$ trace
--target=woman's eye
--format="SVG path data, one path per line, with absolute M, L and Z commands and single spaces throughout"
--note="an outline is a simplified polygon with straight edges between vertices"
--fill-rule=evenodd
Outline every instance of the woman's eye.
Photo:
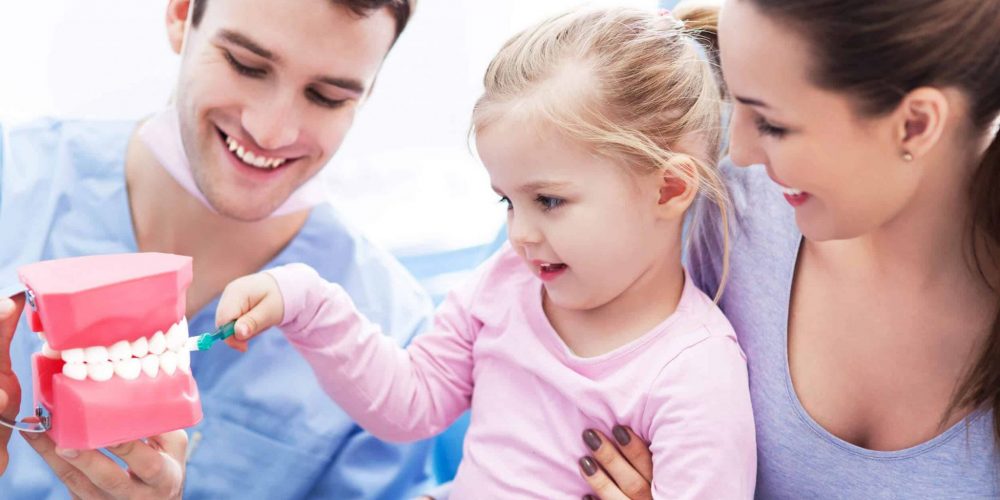
M 768 122 L 762 117 L 756 117 L 755 123 L 759 133 L 765 136 L 769 136 L 777 138 L 783 138 L 787 133 L 787 129 L 775 126 Z

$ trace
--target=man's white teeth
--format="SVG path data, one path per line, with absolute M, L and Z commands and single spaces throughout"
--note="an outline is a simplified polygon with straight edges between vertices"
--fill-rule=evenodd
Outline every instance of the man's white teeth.
M 109 380 L 115 376 L 127 380 L 136 380 L 143 374 L 154 379 L 161 371 L 171 376 L 179 370 L 185 373 L 190 373 L 191 362 L 190 353 L 185 347 L 188 339 L 188 324 L 186 318 L 170 327 L 165 334 L 160 330 L 149 338 L 141 337 L 131 342 L 122 340 L 108 347 L 102 346 L 95 346 L 58 351 L 51 348 L 47 343 L 43 343 L 41 352 L 45 357 L 65 361 L 61 372 L 69 378 L 77 380 L 89 379 L 100 382 Z
M 797 189 L 783 187 L 782 190 L 783 193 L 790 196 L 801 196 L 805 192 Z
M 245 163 L 256 168 L 269 169 L 277 168 L 285 163 L 288 159 L 280 158 L 268 158 L 263 156 L 259 156 L 250 151 L 248 151 L 234 139 L 227 136 L 226 141 L 229 151 L 232 152 Z

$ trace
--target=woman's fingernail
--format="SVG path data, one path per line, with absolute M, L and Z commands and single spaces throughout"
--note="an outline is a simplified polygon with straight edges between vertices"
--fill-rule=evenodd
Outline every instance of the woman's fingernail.
M 581 467 L 584 471 L 587 476 L 591 476 L 595 474 L 597 470 L 596 464 L 594 462 L 590 457 L 584 457 L 580 459 L 579 463 Z
M 629 434 L 627 430 L 623 427 L 617 424 L 613 429 L 613 434 L 616 440 L 619 444 L 623 446 L 628 445 L 631 439 Z
M 73 449 L 57 449 L 57 454 L 65 458 L 72 459 L 76 458 L 80 455 L 78 451 Z
M 585 443 L 592 451 L 596 451 L 600 448 L 601 444 L 601 440 L 597 434 L 592 430 L 586 430 L 583 434 L 583 439 Z

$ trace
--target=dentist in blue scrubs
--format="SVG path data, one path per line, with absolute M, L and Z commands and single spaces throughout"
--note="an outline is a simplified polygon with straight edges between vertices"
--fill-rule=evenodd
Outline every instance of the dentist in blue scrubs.
M 92 254 L 156 251 L 193 256 L 195 277 L 188 293 L 187 313 L 192 333 L 214 329 L 216 301 L 226 283 L 239 276 L 290 262 L 304 262 L 346 288 L 361 309 L 402 344 L 425 325 L 431 302 L 399 264 L 360 235 L 327 204 L 310 203 L 303 194 L 337 150 L 372 87 L 382 61 L 409 19 L 415 0 L 193 0 L 169 0 L 166 18 L 170 44 L 183 58 L 173 106 L 155 116 L 156 124 L 48 121 L 15 128 L 0 126 L 0 290 L 7 290 L 0 297 L 0 412 L 7 418 L 32 414 L 29 357 L 42 346 L 23 319 L 24 295 L 16 295 L 16 268 L 28 262 Z M 107 452 L 57 449 L 47 436 L 0 432 L 0 497 L 5 499 L 86 498 L 372 498 L 400 499 L 416 495 L 426 484 L 427 443 L 402 445 L 383 443 L 362 430 L 322 392 L 308 366 L 277 331 L 269 333 L 244 354 L 222 346 L 192 356 L 192 367 L 201 395 L 205 419 L 196 427 L 114 447 Z

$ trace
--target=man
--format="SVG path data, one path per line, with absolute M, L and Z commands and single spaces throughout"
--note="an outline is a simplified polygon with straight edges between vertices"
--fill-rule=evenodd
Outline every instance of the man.
M 372 87 L 383 59 L 408 21 L 415 0 L 193 0 L 170 0 L 167 9 L 168 37 L 182 61 L 174 102 L 183 170 L 194 182 L 186 188 L 176 164 L 164 161 L 134 123 L 49 122 L 0 132 L 0 290 L 15 284 L 15 268 L 27 262 L 80 255 L 151 251 L 188 255 L 194 258 L 194 279 L 188 293 L 187 315 L 193 333 L 213 329 L 216 299 L 229 280 L 267 267 L 300 260 L 313 266 L 328 279 L 345 286 L 365 312 L 402 344 L 424 325 L 431 304 L 400 265 L 344 224 L 329 205 L 274 212 L 326 165 L 339 146 Z M 402 498 L 419 491 L 425 480 L 426 443 L 404 446 L 382 443 L 360 429 L 321 391 L 307 365 L 279 334 L 271 333 L 244 354 L 220 346 L 193 356 L 192 369 L 199 386 L 205 418 L 197 427 L 111 448 L 117 462 L 97 451 L 56 449 L 48 436 L 1 432 L 0 451 L 0 488 L 4 498 L 45 498 L 70 494 L 85 498 L 172 498 L 206 498 L 249 497 Z M 7 419 L 32 413 L 32 401 L 17 389 L 30 380 L 29 358 L 42 344 L 20 319 L 24 295 L 10 299 L 0 298 L 0 411 Z

